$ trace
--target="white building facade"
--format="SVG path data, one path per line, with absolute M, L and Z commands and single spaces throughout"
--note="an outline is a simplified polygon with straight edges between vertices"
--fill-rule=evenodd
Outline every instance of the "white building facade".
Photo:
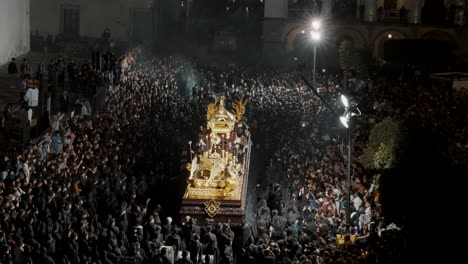
M 55 36 L 61 34 L 68 36 L 74 36 L 95 38 L 99 38 L 106 28 L 110 29 L 112 39 L 126 42 L 131 40 L 150 41 L 155 38 L 157 25 L 160 18 L 160 5 L 168 1 L 162 0 L 31 0 L 31 32 L 35 34 Z
M 1 0 L 0 3 L 0 65 L 8 62 L 12 58 L 28 52 L 30 48 L 30 25 L 29 21 L 30 17 L 30 0 Z

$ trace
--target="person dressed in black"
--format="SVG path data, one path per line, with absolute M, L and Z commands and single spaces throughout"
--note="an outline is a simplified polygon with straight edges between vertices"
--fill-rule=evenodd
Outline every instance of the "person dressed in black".
M 407 20 L 408 11 L 406 9 L 404 5 L 403 4 L 399 11 L 400 20 L 400 24 L 406 24 Z
M 281 186 L 282 185 L 277 184 L 276 185 L 275 184 L 272 192 L 271 192 L 269 197 L 268 206 L 273 210 L 275 209 L 279 211 L 281 210 L 282 193 Z
M 62 97 L 61 95 L 60 106 L 60 112 L 64 113 L 68 113 L 70 108 L 70 99 L 67 90 L 64 90 L 63 93 Z
M 213 233 L 212 232 L 212 228 L 211 226 L 207 226 L 206 232 L 207 231 L 203 237 L 202 242 L 205 246 L 205 254 L 212 255 L 213 255 L 216 253 L 217 245 L 217 238 L 215 234 Z
M 363 20 L 364 19 L 364 15 L 365 7 L 364 5 L 360 5 L 359 9 L 360 15 L 360 19 Z
M 241 246 L 243 248 L 247 246 L 252 242 L 254 241 L 254 235 L 253 231 L 252 226 L 248 224 L 248 222 L 244 220 L 243 223 L 242 227 Z
M 12 74 L 10 75 L 16 74 L 18 73 L 18 69 L 16 63 L 16 59 L 14 58 L 12 58 L 8 66 L 8 74 Z
M 14 126 L 13 115 L 12 111 L 11 106 L 10 104 L 7 104 L 4 109 L 3 115 L 2 126 L 4 129 L 7 139 L 11 132 L 11 130 Z
M 111 31 L 107 26 L 103 32 L 102 37 L 102 38 L 107 41 L 110 40 L 111 35 Z
M 377 11 L 377 18 L 379 22 L 382 22 L 384 19 L 384 11 L 382 6 L 380 6 Z
M 161 250 L 160 254 L 157 255 L 154 263 L 159 264 L 171 264 L 171 262 L 167 256 L 167 250 L 164 246 Z
M 192 239 L 190 242 L 189 246 L 190 258 L 193 263 L 196 264 L 202 263 L 203 248 L 203 244 L 200 242 L 200 238 L 198 234 L 194 234 Z

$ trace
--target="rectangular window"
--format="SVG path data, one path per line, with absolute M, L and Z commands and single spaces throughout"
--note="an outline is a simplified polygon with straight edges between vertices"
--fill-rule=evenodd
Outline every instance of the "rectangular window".
M 61 32 L 64 36 L 69 37 L 75 37 L 79 36 L 80 16 L 80 7 L 77 5 L 62 5 L 61 8 Z

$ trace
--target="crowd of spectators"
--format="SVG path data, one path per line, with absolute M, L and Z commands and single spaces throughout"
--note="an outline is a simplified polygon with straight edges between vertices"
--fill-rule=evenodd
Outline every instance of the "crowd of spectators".
M 1 163 L 2 179 L 0 183 L 0 263 L 116 263 L 125 256 L 142 263 L 170 263 L 170 251 L 181 252 L 179 263 L 330 263 L 398 263 L 407 249 L 407 241 L 400 229 L 383 217 L 379 201 L 378 178 L 363 169 L 357 158 L 363 151 L 372 125 L 367 117 L 371 116 L 378 121 L 387 116 L 402 118 L 409 115 L 419 115 L 424 123 L 447 129 L 449 121 L 456 132 L 451 138 L 454 147 L 448 155 L 455 155 L 458 163 L 467 143 L 463 137 L 466 116 L 453 117 L 455 112 L 463 110 L 463 97 L 458 98 L 451 109 L 443 93 L 421 80 L 383 79 L 377 74 L 365 79 L 351 79 L 345 92 L 340 76 L 324 74 L 317 77 L 319 99 L 301 79 L 311 74 L 267 68 L 255 69 L 234 67 L 224 70 L 203 66 L 181 57 L 148 58 L 138 48 L 119 57 L 108 58 L 111 67 L 102 73 L 107 95 L 105 111 L 97 112 L 63 110 L 63 117 L 56 118 L 49 133 L 29 145 L 24 153 L 2 157 Z M 253 213 L 255 220 L 246 222 L 236 230 L 227 223 L 206 223 L 204 219 L 189 218 L 180 220 L 171 208 L 175 206 L 173 193 L 163 191 L 170 182 L 185 182 L 184 166 L 187 161 L 187 142 L 194 140 L 204 124 L 206 105 L 216 99 L 214 92 L 223 93 L 227 98 L 226 105 L 228 109 L 234 100 L 245 98 L 249 100 L 245 120 L 253 135 L 254 149 L 268 153 L 268 166 L 263 170 L 257 193 L 257 210 Z M 345 230 L 346 189 L 347 185 L 343 141 L 345 130 L 341 129 L 335 113 L 329 106 L 339 109 L 339 94 L 351 91 L 365 116 L 356 120 L 352 141 L 351 223 L 349 235 Z M 197 86 L 187 87 L 178 74 L 189 67 L 198 74 Z M 192 90 L 191 96 L 183 96 L 181 91 Z M 347 233 L 343 241 L 337 241 L 338 235 Z

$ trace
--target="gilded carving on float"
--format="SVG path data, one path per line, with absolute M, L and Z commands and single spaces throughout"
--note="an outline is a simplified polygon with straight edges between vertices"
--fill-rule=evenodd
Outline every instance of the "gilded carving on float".
M 243 100 L 236 101 L 234 102 L 233 107 L 235 109 L 236 119 L 238 122 L 241 121 L 245 112 L 245 108 L 247 104 L 248 100 L 249 99 L 245 99 L 242 101 Z
M 184 197 L 186 199 L 210 199 L 214 198 L 227 199 L 235 198 L 240 199 L 241 191 L 238 187 L 242 185 L 245 173 L 245 155 L 242 155 L 250 145 L 250 141 L 249 132 L 243 127 L 242 122 L 247 100 L 234 102 L 233 107 L 235 114 L 225 108 L 225 97 L 221 96 L 218 103 L 208 105 L 207 114 L 207 124 L 206 131 L 202 133 L 198 144 L 199 150 L 197 154 L 187 166 L 190 173 L 188 180 L 188 187 Z M 238 135 L 237 130 L 246 131 L 242 135 Z
M 220 207 L 220 202 L 218 202 L 214 200 L 209 200 L 204 203 L 205 207 L 205 212 L 206 212 L 208 216 L 212 218 L 218 214 Z

